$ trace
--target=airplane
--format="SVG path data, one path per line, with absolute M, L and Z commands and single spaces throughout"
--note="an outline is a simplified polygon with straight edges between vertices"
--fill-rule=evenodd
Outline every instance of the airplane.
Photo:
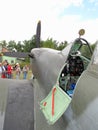
M 85 33 L 85 29 L 81 29 L 79 32 L 79 38 L 76 39 L 70 44 L 61 51 L 56 50 L 48 48 L 36 48 L 32 49 L 30 54 L 28 55 L 31 57 L 32 67 L 32 74 L 33 72 L 35 78 L 32 82 L 35 87 L 35 94 L 34 92 L 35 102 L 34 100 L 35 105 L 34 107 L 35 113 L 34 118 L 35 116 L 35 129 L 38 130 L 42 129 L 43 130 L 61 130 L 59 129 L 66 130 L 85 130 L 89 129 L 90 130 L 94 129 L 97 130 L 98 126 L 97 119 L 98 121 L 98 112 L 96 107 L 97 103 L 97 91 L 97 82 L 98 82 L 96 78 L 97 76 L 98 68 L 97 64 L 98 64 L 97 56 L 98 52 L 97 47 L 98 49 L 98 45 L 96 45 L 96 48 L 93 56 L 91 60 L 82 54 L 82 50 L 83 46 L 86 46 L 92 57 L 92 51 L 89 44 L 87 40 L 80 37 Z
M 40 42 L 40 29 L 38 27 L 37 32 L 38 30 L 37 44 L 37 48 L 32 49 L 29 55 L 31 58 L 32 71 L 35 77 L 29 81 L 20 80 L 0 79 L 0 130 L 6 130 L 10 129 L 19 130 L 41 130 L 39 129 L 46 130 L 88 130 L 86 129 L 93 130 L 91 129 L 97 130 L 98 126 L 98 111 L 97 107 L 98 103 L 98 86 L 98 57 L 98 42 L 96 45 L 93 55 L 88 42 L 84 38 L 83 40 L 82 36 L 85 32 L 83 28 L 82 31 L 79 31 L 79 38 L 76 39 L 65 48 L 61 51 L 56 50 L 48 48 L 41 48 L 39 44 Z M 90 59 L 82 55 L 82 49 L 85 45 L 93 57 Z M 69 63 L 74 63 L 74 58 L 76 58 L 75 63 L 81 63 L 81 67 L 72 65 L 73 68 L 69 68 Z M 82 69 L 74 69 L 78 70 L 76 74 L 72 75 L 74 67 L 78 67 Z M 72 80 L 75 80 L 74 85 Z M 71 88 L 67 87 L 68 84 Z M 34 112 L 34 116 L 33 118 L 33 110 Z M 35 124 L 33 129 L 33 123 Z M 73 62 L 70 61 L 72 58 Z M 66 71 L 64 70 L 69 69 Z M 33 96 L 34 92 L 34 97 Z M 34 117 L 34 121 L 33 120 Z

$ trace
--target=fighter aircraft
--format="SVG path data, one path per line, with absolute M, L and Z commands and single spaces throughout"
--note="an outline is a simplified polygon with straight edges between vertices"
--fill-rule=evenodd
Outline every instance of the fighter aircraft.
M 35 130 L 93 130 L 91 129 L 98 130 L 98 111 L 97 107 L 98 103 L 98 44 L 97 44 L 93 55 L 91 60 L 83 55 L 82 50 L 82 46 L 86 46 L 92 56 L 92 52 L 88 42 L 84 39 L 82 37 L 84 30 L 81 31 L 79 31 L 79 38 L 76 39 L 65 48 L 61 51 L 56 50 L 47 48 L 36 48 L 32 49 L 30 54 L 32 65 L 32 71 L 35 78 L 30 81 L 4 79 L 0 79 L 0 130 L 30 130 L 34 129 Z M 40 43 L 40 32 L 39 32 L 37 42 Z M 34 110 L 34 123 L 33 121 L 33 109 Z M 38 27 L 37 31 L 41 31 Z M 33 122 L 35 127 L 33 129 Z M 37 47 L 41 47 L 38 44 Z M 34 97 L 32 96 L 34 91 Z
M 40 105 L 41 107 L 41 109 L 49 123 L 50 124 L 51 124 L 55 123 L 58 119 L 62 115 L 69 105 L 72 99 L 73 94 L 76 86 L 76 84 L 79 78 L 83 72 L 87 67 L 90 61 L 90 60 L 83 56 L 81 51 L 83 47 L 83 46 L 87 46 L 92 56 L 92 51 L 90 47 L 88 42 L 82 38 L 79 38 L 75 40 L 72 45 L 64 65 L 61 69 L 56 82 L 53 86 L 52 90 L 51 91 L 45 99 L 41 101 Z M 61 106 L 61 108 L 58 107 Z M 59 99 L 61 100 L 56 100 Z M 83 31 L 82 29 L 81 31 Z
M 87 40 L 81 37 L 84 34 L 85 30 L 83 29 L 79 31 L 79 38 L 76 39 L 65 48 L 61 51 L 59 51 L 47 48 L 36 48 L 31 50 L 30 58 L 31 56 L 32 58 L 32 70 L 34 75 L 36 79 L 32 82 L 35 87 L 35 119 L 36 121 L 35 126 L 36 130 L 41 130 L 39 129 L 46 130 L 61 130 L 59 129 L 66 130 L 85 130 L 89 129 L 90 130 L 94 129 L 97 130 L 98 125 L 96 121 L 98 120 L 98 112 L 96 108 L 95 107 L 97 104 L 97 89 L 97 80 L 96 80 L 98 68 L 97 63 L 98 62 L 97 57 L 98 50 L 96 49 L 95 53 L 97 53 L 93 55 L 91 62 L 90 59 L 86 57 L 82 54 L 82 48 L 83 46 L 87 46 L 87 48 L 91 54 L 92 56 L 92 51 Z M 94 85 L 94 90 L 93 88 Z

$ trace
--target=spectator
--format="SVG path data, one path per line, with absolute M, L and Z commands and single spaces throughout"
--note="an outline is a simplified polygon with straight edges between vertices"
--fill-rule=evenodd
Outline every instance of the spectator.
M 12 77 L 12 67 L 8 62 L 7 67 L 7 78 L 11 79 Z
M 4 61 L 2 64 L 2 78 L 6 78 L 6 70 L 5 66 L 6 62 Z
M 0 79 L 2 76 L 2 63 L 0 61 Z
M 23 79 L 26 79 L 27 77 L 28 70 L 29 70 L 27 65 L 26 64 L 23 68 Z
M 16 70 L 15 68 L 16 72 L 16 79 L 19 79 L 20 77 L 21 70 L 20 67 L 19 63 L 16 63 Z

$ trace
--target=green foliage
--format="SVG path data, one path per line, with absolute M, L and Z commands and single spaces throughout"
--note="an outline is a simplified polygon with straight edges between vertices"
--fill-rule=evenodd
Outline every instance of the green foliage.
M 22 69 L 25 65 L 29 65 L 29 63 L 24 61 L 23 60 L 20 64 L 20 68 Z
M 23 52 L 23 46 L 19 40 L 16 47 L 17 52 Z
M 65 42 L 61 42 L 57 47 L 57 50 L 63 50 L 67 45 L 68 44 L 67 41 L 63 41 Z
M 24 40 L 23 43 L 23 51 L 25 52 L 29 52 L 34 48 L 36 47 L 36 39 L 35 35 L 29 40 Z
M 32 52 L 30 51 L 34 48 L 36 48 L 36 35 L 35 35 L 29 40 L 24 40 L 23 42 L 19 41 L 18 42 L 17 44 L 14 40 L 12 40 L 7 43 L 6 40 L 4 40 L 0 42 L 3 47 L 6 47 L 12 51 L 14 49 L 16 49 L 18 53 L 19 52 Z M 40 43 L 40 47 L 50 48 L 60 50 L 64 49 L 68 44 L 68 42 L 66 41 L 59 43 L 55 40 L 51 39 L 53 38 L 49 38 L 45 41 L 42 41 L 41 39 Z M 85 45 L 81 51 L 83 55 L 89 58 L 91 58 L 91 55 L 89 51 L 87 50 L 89 50 Z M 91 50 L 94 50 L 96 43 L 92 44 L 89 46 L 93 49 Z M 27 59 L 26 57 L 25 62 L 28 63 L 30 62 L 28 57 Z
M 91 47 L 92 50 L 93 52 L 96 45 L 96 43 L 92 44 Z
M 13 40 L 12 40 L 8 42 L 7 47 L 8 49 L 13 50 L 15 48 L 16 50 L 17 46 L 17 45 L 15 41 Z
M 51 38 L 50 39 L 46 39 L 48 40 L 42 42 L 42 47 L 55 49 L 60 50 L 64 49 L 67 45 L 68 44 L 67 41 L 66 41 L 59 43 Z
M 21 69 L 26 65 L 30 66 L 30 58 L 25 58 L 25 60 L 18 61 L 18 62 L 20 65 Z
M 57 48 L 57 44 L 55 40 L 54 42 L 52 38 L 51 39 L 47 39 L 47 40 L 42 42 L 42 47 L 49 48 L 57 49 L 55 48 Z
M 7 44 L 6 40 L 2 40 L 4 41 L 0 41 L 0 42 L 2 46 L 2 47 L 6 47 L 7 45 Z
M 84 56 L 90 59 L 91 57 L 90 51 L 89 50 L 87 46 L 83 46 L 81 51 L 83 56 Z
M 82 55 L 90 59 L 92 55 L 89 50 L 88 48 L 89 47 L 84 45 L 82 48 L 81 53 L 82 51 Z M 92 53 L 93 53 L 95 46 L 95 44 L 91 44 L 93 45 L 90 45 L 90 47 L 92 51 Z

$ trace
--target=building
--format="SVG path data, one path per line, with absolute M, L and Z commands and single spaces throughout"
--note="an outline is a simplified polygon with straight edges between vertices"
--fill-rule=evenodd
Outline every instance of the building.
M 28 57 L 28 53 L 22 52 L 17 52 L 13 51 L 15 52 L 9 50 L 5 47 L 2 47 L 2 45 L 0 45 L 0 62 L 5 61 L 3 60 L 7 60 L 10 64 L 15 64 L 17 62 L 21 62 L 19 61 L 23 60 Z
M 11 64 L 15 64 L 16 62 L 20 62 L 24 60 L 26 60 L 24 59 L 28 57 L 28 53 L 22 52 L 3 52 L 2 61 L 6 60 Z

